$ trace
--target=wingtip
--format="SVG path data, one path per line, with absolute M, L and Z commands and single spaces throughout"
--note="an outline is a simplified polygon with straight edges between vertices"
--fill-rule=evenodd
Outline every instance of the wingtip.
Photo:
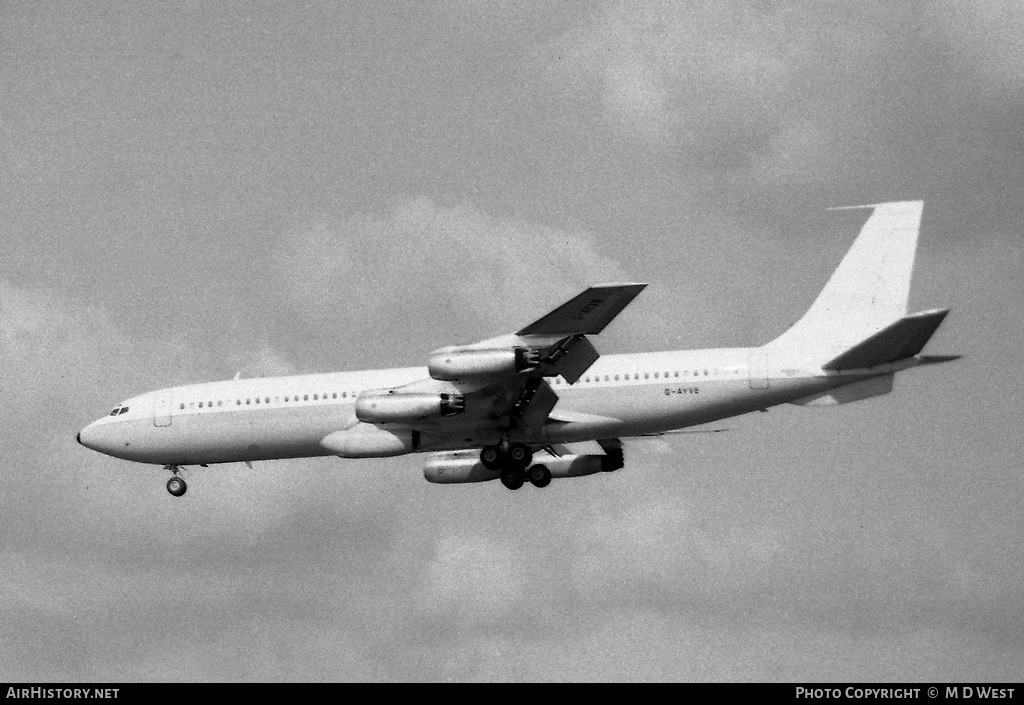
M 630 288 L 642 289 L 649 285 L 647 283 L 633 282 L 606 282 L 592 285 L 592 288 L 623 288 L 621 289 Z
M 965 356 L 961 354 L 925 354 L 917 356 L 918 364 L 923 365 L 939 364 L 961 359 Z

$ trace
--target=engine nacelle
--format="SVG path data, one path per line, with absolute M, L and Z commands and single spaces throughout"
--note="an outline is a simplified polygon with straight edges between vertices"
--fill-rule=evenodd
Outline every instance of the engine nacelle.
M 428 371 L 431 377 L 437 380 L 448 381 L 464 380 L 485 377 L 508 375 L 535 367 L 540 363 L 541 351 L 518 347 L 493 349 L 457 347 L 445 347 L 432 352 L 428 358 Z
M 433 445 L 437 439 L 415 430 L 401 429 L 394 430 L 384 429 L 365 423 L 360 423 L 348 429 L 331 433 L 321 440 L 320 445 L 332 454 L 345 458 L 362 458 L 387 457 L 408 454 Z
M 482 482 L 498 479 L 501 474 L 497 471 L 487 470 L 480 461 L 478 450 L 462 450 L 435 454 L 427 459 L 424 469 L 424 477 L 430 483 L 448 484 Z M 542 465 L 548 469 L 552 478 L 580 477 L 601 472 L 610 472 L 623 467 L 623 457 L 621 449 L 610 449 L 607 455 L 566 455 L 559 457 L 550 456 L 546 453 L 539 453 L 535 456 L 533 465 Z
M 458 394 L 414 393 L 399 392 L 392 390 L 370 390 L 360 393 L 355 402 L 355 415 L 358 420 L 367 423 L 409 423 L 431 418 L 457 415 L 465 411 L 464 397 Z
M 621 451 L 613 451 L 608 455 L 567 455 L 556 458 L 551 457 L 539 459 L 535 459 L 534 465 L 540 464 L 548 468 L 553 478 L 559 478 L 580 477 L 601 472 L 611 472 L 623 467 Z
M 437 453 L 427 458 L 424 468 L 424 476 L 427 481 L 433 483 L 447 484 L 481 482 L 498 479 L 500 475 L 498 471 L 486 469 L 480 461 L 478 450 Z

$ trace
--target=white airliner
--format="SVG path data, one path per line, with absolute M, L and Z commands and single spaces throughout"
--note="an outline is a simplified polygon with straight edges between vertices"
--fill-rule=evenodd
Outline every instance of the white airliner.
M 518 332 L 473 344 L 440 348 L 429 355 L 426 368 L 403 368 L 223 381 L 162 389 L 128 399 L 78 433 L 81 445 L 117 458 L 161 465 L 172 474 L 166 489 L 176 497 L 187 491 L 180 473 L 184 466 L 335 455 L 344 458 L 374 458 L 426 452 L 424 475 L 432 483 L 466 483 L 500 479 L 508 489 L 519 489 L 526 481 L 543 488 L 554 478 L 576 477 L 623 468 L 622 439 L 670 433 L 784 403 L 812 406 L 838 405 L 889 393 L 896 371 L 957 359 L 957 355 L 926 355 L 920 353 L 950 309 L 906 313 L 923 201 L 876 204 L 862 231 L 807 313 L 779 338 L 759 347 L 657 352 L 599 356 L 588 336 L 596 335 L 640 293 L 645 284 L 606 284 L 592 287 Z

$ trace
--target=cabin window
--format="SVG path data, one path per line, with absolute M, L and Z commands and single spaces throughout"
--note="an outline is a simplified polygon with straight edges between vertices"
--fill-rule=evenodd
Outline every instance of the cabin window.
M 332 399 L 337 399 L 337 393 L 332 393 Z
M 246 401 L 246 405 L 250 405 L 251 403 L 251 398 L 247 398 Z
M 183 403 L 180 404 L 180 409 L 183 410 L 184 410 L 185 406 L 185 404 Z
M 267 397 L 264 399 L 265 403 L 269 404 L 270 402 L 270 397 Z
M 308 395 L 303 395 L 303 399 L 304 401 L 308 401 Z
M 313 396 L 314 400 L 318 400 L 318 394 L 314 394 Z
M 198 406 L 200 407 L 198 408 L 203 408 L 203 402 L 199 402 Z

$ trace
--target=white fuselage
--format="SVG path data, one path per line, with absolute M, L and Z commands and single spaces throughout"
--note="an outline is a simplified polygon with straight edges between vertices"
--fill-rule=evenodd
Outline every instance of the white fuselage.
M 224 381 L 162 389 L 132 398 L 118 406 L 129 410 L 94 421 L 79 434 L 81 444 L 115 457 L 139 462 L 172 465 L 223 463 L 330 455 L 320 443 L 329 434 L 356 424 L 354 405 L 357 395 L 365 390 L 397 387 L 428 378 L 426 369 L 417 367 Z M 880 369 L 839 374 L 781 359 L 772 360 L 761 347 L 610 355 L 602 357 L 572 386 L 559 377 L 550 382 L 559 399 L 551 417 L 565 420 L 545 426 L 544 443 L 562 443 L 659 433 L 710 422 L 791 401 L 888 371 Z M 446 420 L 434 443 L 418 450 L 429 451 L 475 448 L 500 440 L 493 424 Z M 518 440 L 514 431 L 508 440 Z

